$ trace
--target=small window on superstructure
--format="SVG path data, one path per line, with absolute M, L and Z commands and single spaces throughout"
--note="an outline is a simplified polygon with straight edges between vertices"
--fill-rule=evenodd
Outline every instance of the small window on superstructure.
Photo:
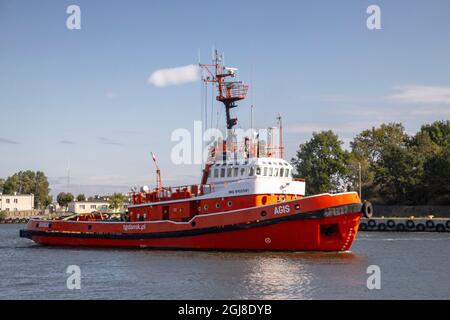
M 218 178 L 219 176 L 219 169 L 215 168 L 217 169 L 214 169 L 214 178 Z
M 238 177 L 239 173 L 239 169 L 240 168 L 236 167 L 234 169 L 234 174 L 233 175 L 234 177 Z
M 284 168 L 280 168 L 279 175 L 280 177 L 284 177 Z
M 256 167 L 256 175 L 261 175 L 261 167 L 257 166 L 259 167 Z
M 244 166 L 242 169 L 241 167 L 240 173 L 241 171 L 240 175 L 243 176 L 245 175 L 246 169 Z
M 233 168 L 229 167 L 227 169 L 227 177 L 231 177 L 232 175 L 232 169 Z
M 273 176 L 276 176 L 274 177 L 278 176 L 278 168 L 274 168 L 274 172 Z
M 220 171 L 221 169 L 220 173 L 220 177 L 223 178 L 225 175 L 225 168 L 221 168 Z
M 268 176 L 272 176 L 273 172 L 273 168 L 271 167 L 269 167 L 268 174 Z
M 250 167 L 249 172 L 249 176 L 253 176 L 254 174 L 254 167 Z
M 267 176 L 267 167 L 264 167 L 263 170 L 263 176 Z
M 289 177 L 289 173 L 290 169 L 286 169 L 285 173 L 285 177 Z

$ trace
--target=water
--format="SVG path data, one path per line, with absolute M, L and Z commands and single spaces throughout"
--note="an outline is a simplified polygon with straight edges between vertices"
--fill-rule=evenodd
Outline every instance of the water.
M 0 299 L 398 299 L 450 299 L 450 233 L 359 233 L 350 253 L 284 253 L 169 251 L 93 249 L 44 247 L 36 245 L 29 240 L 18 238 L 18 231 L 24 225 L 0 225 Z M 82 275 L 81 290 L 68 290 L 66 286 L 66 268 L 70 265 L 80 265 Z M 368 290 L 366 284 L 368 275 L 366 271 L 369 265 L 378 265 L 381 269 L 381 290 Z

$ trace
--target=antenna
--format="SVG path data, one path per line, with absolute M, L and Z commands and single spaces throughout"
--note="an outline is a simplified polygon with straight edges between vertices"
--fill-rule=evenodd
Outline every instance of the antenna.
M 70 159 L 68 160 L 67 171 L 67 188 L 71 187 L 70 186 Z
M 282 118 L 280 114 L 279 113 L 277 117 L 279 128 L 279 144 L 280 158 L 283 158 L 284 154 L 284 149 L 282 137 Z

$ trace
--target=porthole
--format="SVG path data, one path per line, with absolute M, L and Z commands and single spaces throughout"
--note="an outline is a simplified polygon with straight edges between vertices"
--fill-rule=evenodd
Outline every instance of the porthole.
M 295 205 L 295 210 L 299 210 L 300 209 L 300 205 L 298 204 Z
M 196 226 L 196 222 L 194 221 L 192 221 L 191 224 L 191 226 L 195 227 Z
M 215 206 L 216 208 L 220 208 L 220 203 L 216 203 Z
M 208 205 L 204 205 L 204 210 L 208 211 L 206 210 L 208 210 Z
M 232 201 L 228 201 L 227 203 L 228 207 L 231 207 L 232 205 Z
M 263 211 L 259 214 L 263 217 L 265 217 L 267 214 L 267 212 L 265 211 Z

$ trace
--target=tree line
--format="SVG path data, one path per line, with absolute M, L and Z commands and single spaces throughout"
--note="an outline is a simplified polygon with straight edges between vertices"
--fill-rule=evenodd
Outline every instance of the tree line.
M 354 137 L 350 144 L 350 150 L 343 149 L 343 143 L 333 131 L 314 132 L 310 140 L 300 145 L 292 162 L 296 170 L 296 176 L 306 178 L 306 191 L 308 195 L 329 192 L 352 191 L 359 191 L 359 174 L 361 174 L 361 184 L 362 198 L 377 204 L 423 205 L 427 204 L 442 205 L 450 205 L 450 121 L 446 120 L 423 125 L 419 131 L 412 135 L 406 134 L 404 126 L 400 123 L 389 123 L 363 131 Z
M 25 171 L 20 171 L 4 179 L 0 178 L 0 192 L 6 194 L 34 194 L 34 207 L 38 209 L 44 209 L 54 201 L 50 193 L 49 182 L 44 172 L 27 170 Z M 76 199 L 78 201 L 86 201 L 87 199 L 84 194 L 80 194 L 75 198 L 73 194 L 69 192 L 60 192 L 56 198 L 57 203 L 62 207 L 67 207 L 68 204 Z M 115 193 L 108 197 L 109 207 L 114 210 L 120 209 L 125 201 L 125 196 L 119 193 Z M 94 200 L 94 198 L 88 198 L 88 200 Z

